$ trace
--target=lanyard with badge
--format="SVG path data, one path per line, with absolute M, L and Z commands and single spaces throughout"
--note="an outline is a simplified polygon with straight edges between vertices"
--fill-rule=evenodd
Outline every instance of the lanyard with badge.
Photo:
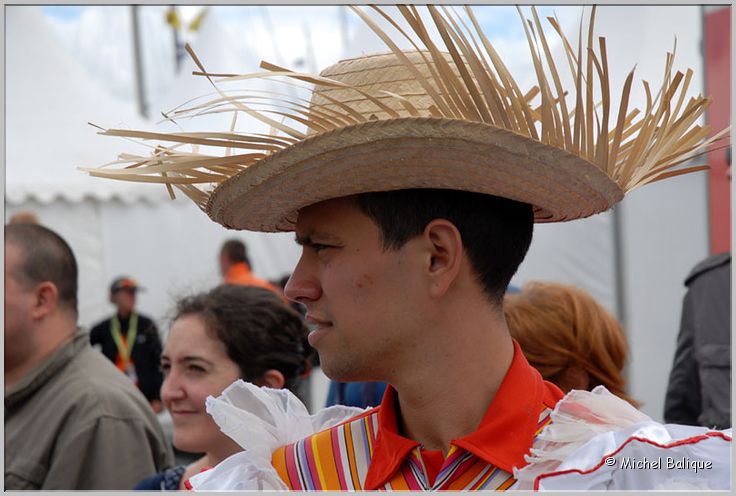
M 137 383 L 137 375 L 135 371 L 135 367 L 131 360 L 131 356 L 137 333 L 137 328 L 138 318 L 137 314 L 132 313 L 129 320 L 127 334 L 125 338 L 122 337 L 120 320 L 116 314 L 111 320 L 111 333 L 118 350 L 119 361 L 117 365 L 133 381 Z

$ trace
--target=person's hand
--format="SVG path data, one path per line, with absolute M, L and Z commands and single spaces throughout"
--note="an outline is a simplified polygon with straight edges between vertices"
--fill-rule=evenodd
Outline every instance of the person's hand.
M 161 413 L 163 410 L 163 404 L 161 400 L 152 400 L 151 399 L 150 404 L 154 412 L 157 414 Z

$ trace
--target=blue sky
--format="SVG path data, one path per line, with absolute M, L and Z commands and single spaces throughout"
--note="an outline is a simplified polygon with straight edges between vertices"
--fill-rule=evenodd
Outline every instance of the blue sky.
M 220 40 L 233 52 L 238 67 L 220 68 L 224 71 L 248 72 L 256 69 L 243 63 L 263 59 L 292 67 L 300 60 L 310 60 L 305 41 L 307 35 L 311 38 L 313 59 L 304 69 L 313 73 L 343 57 L 342 46 L 336 39 L 340 32 L 340 15 L 344 14 L 351 37 L 364 25 L 355 13 L 332 6 L 250 6 L 216 6 L 211 10 L 217 19 Z M 61 37 L 61 41 L 90 72 L 119 99 L 130 101 L 134 99 L 129 19 L 127 6 L 56 6 L 42 6 L 42 11 Z M 149 96 L 154 99 L 168 92 L 168 85 L 174 77 L 171 29 L 164 22 L 167 6 L 163 5 L 141 6 L 139 11 L 148 75 Z M 502 55 L 511 65 L 528 51 L 526 39 L 516 8 L 512 6 L 474 6 L 474 12 L 486 33 Z M 580 10 L 578 6 L 549 7 L 540 5 L 537 9 L 542 19 L 556 11 L 564 21 L 576 23 Z M 202 6 L 177 6 L 185 26 L 201 11 Z M 383 44 L 376 40 L 373 47 L 370 39 L 363 39 L 368 45 L 364 49 L 374 51 Z M 197 35 L 184 31 L 179 34 L 190 41 Z M 525 14 L 530 16 L 529 7 L 524 7 Z
M 503 36 L 521 32 L 521 28 L 516 21 L 518 15 L 514 6 L 495 6 L 491 8 L 476 6 L 476 13 L 484 28 L 491 30 Z M 62 20 L 73 20 L 79 17 L 81 13 L 88 6 L 62 5 L 47 5 L 42 7 L 45 15 Z M 179 6 L 180 13 L 186 17 L 191 17 L 200 8 L 196 6 Z M 538 6 L 537 9 L 541 16 L 550 15 L 555 9 L 559 11 L 561 7 L 545 6 Z M 246 15 L 247 9 L 239 6 L 228 6 L 228 10 L 233 16 Z M 259 6 L 250 6 L 250 9 L 254 8 Z
M 81 11 L 86 7 L 82 6 L 54 5 L 43 6 L 43 11 L 47 16 L 62 20 L 72 20 L 76 19 L 81 15 Z

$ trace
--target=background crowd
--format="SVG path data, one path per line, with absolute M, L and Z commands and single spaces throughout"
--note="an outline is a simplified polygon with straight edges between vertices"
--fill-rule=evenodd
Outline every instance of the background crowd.
M 238 378 L 271 388 L 288 388 L 308 404 L 308 375 L 319 359 L 307 342 L 308 327 L 299 304 L 287 302 L 282 293 L 285 280 L 271 282 L 255 277 L 245 244 L 235 239 L 224 243 L 218 257 L 223 284 L 208 291 L 183 297 L 171 305 L 168 335 L 162 347 L 160 332 L 150 318 L 136 311 L 136 295 L 144 289 L 133 277 L 117 277 L 108 288 L 115 313 L 88 331 L 77 326 L 77 262 L 64 239 L 27 213 L 13 218 L 5 228 L 5 489 L 121 489 L 166 490 L 185 489 L 188 477 L 217 464 L 241 448 L 221 432 L 205 409 L 205 398 L 218 395 Z M 543 376 L 566 392 L 572 389 L 590 390 L 600 385 L 637 407 L 641 403 L 629 396 L 624 371 L 628 361 L 628 344 L 621 324 L 585 291 L 574 286 L 537 281 L 507 292 L 503 306 L 509 329 L 529 361 Z M 714 256 L 695 267 L 684 283 L 688 286 L 664 414 L 667 422 L 723 428 L 730 427 L 730 254 Z M 386 383 L 331 383 L 327 403 L 367 407 L 379 405 Z M 164 408 L 173 420 L 173 433 L 167 437 L 159 419 Z

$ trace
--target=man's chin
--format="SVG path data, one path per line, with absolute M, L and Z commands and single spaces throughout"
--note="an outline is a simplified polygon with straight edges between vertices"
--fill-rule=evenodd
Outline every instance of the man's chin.
M 320 357 L 320 366 L 323 372 L 330 380 L 338 382 L 354 382 L 377 381 L 377 379 L 368 378 L 369 376 L 356 367 L 354 363 L 348 363 L 344 362 L 340 363 L 331 362 L 323 353 L 319 353 Z
M 352 382 L 356 379 L 352 379 L 354 375 L 350 369 L 345 363 L 336 363 L 330 360 L 330 357 L 325 353 L 319 351 L 320 361 L 320 366 L 323 372 L 330 380 L 340 382 Z

